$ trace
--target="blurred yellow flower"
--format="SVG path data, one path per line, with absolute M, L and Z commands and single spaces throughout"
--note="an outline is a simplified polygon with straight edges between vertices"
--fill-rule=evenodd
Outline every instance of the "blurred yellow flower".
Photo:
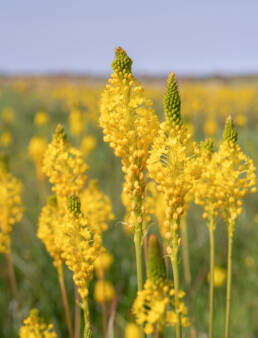
M 139 338 L 141 337 L 140 330 L 139 326 L 134 323 L 130 322 L 132 323 L 127 323 L 126 327 L 125 328 L 125 338 Z
M 48 123 L 49 119 L 49 117 L 47 113 L 43 112 L 37 112 L 34 118 L 34 121 L 35 125 L 40 126 L 46 125 Z
M 226 280 L 226 269 L 222 268 L 224 267 L 215 266 L 214 269 L 214 286 L 216 287 L 220 287 L 224 285 Z M 208 281 L 210 281 L 210 274 L 208 274 Z
M 92 136 L 88 135 L 90 136 L 84 136 L 81 142 L 80 148 L 82 153 L 86 156 L 90 154 L 96 147 L 96 138 Z
M 238 114 L 237 116 L 236 114 L 235 120 L 235 124 L 239 126 L 245 126 L 247 123 L 247 116 L 243 114 Z
M 2 133 L 0 137 L 0 142 L 3 147 L 8 147 L 12 142 L 12 136 L 11 132 L 7 131 L 6 131 Z
M 213 136 L 217 133 L 218 129 L 218 126 L 216 120 L 213 118 L 209 118 L 205 121 L 204 125 L 203 130 L 204 128 L 204 134 L 207 136 Z
M 6 124 L 11 124 L 13 122 L 14 118 L 14 113 L 12 108 L 10 107 L 5 107 L 4 109 L 3 107 L 2 114 L 2 118 L 3 122 L 8 123 Z
M 110 281 L 104 280 L 98 280 L 95 285 L 94 292 L 94 296 L 95 300 L 99 303 L 102 303 L 110 301 L 114 298 L 115 294 L 115 290 L 113 286 Z

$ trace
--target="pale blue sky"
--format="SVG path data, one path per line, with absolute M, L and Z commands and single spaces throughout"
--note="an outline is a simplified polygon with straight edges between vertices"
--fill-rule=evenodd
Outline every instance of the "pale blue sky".
M 158 73 L 166 73 L 171 70 L 180 73 L 204 74 L 217 72 L 221 73 L 258 72 L 258 0 L 223 0 L 205 1 L 197 0 L 157 1 L 133 0 L 128 1 L 104 0 L 0 0 L 0 71 L 13 72 L 50 72 L 67 71 L 99 73 L 110 72 L 110 64 L 113 58 L 114 47 L 121 45 L 134 60 L 134 70 L 139 72 Z

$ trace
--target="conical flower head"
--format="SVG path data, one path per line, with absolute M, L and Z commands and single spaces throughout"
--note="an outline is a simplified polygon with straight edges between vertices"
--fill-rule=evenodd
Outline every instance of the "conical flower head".
M 166 90 L 163 103 L 166 120 L 167 120 L 173 125 L 179 125 L 181 122 L 181 102 L 177 84 L 176 82 L 176 78 L 175 74 L 172 72 L 168 75 Z
M 148 279 L 157 284 L 161 283 L 166 280 L 166 272 L 165 265 L 160 245 L 157 236 L 153 235 L 149 236 L 148 256 L 147 273 Z
M 236 130 L 231 116 L 229 116 L 226 121 L 224 130 L 223 137 L 224 141 L 231 142 L 234 144 L 236 144 L 238 139 L 238 134 Z
M 131 59 L 127 54 L 125 50 L 124 51 L 121 47 L 117 47 L 115 51 L 115 58 L 112 64 L 113 71 L 116 73 L 122 72 L 123 73 L 131 73 L 132 60 Z

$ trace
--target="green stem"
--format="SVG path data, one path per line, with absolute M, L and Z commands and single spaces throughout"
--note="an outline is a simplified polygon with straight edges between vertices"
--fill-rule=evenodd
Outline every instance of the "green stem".
M 83 301 L 84 320 L 84 338 L 91 338 L 92 336 L 92 330 L 90 322 L 90 314 L 89 310 L 88 301 L 89 300 L 85 299 Z
M 171 259 L 173 274 L 174 279 L 175 299 L 175 306 L 177 317 L 176 334 L 176 338 L 181 338 L 182 336 L 181 317 L 179 309 L 179 301 L 180 303 L 179 296 L 179 289 L 180 291 L 179 284 L 179 280 L 178 261 L 178 247 L 173 247 L 172 250 L 172 254 Z
M 190 287 L 191 281 L 191 277 L 190 262 L 189 257 L 188 238 L 188 229 L 186 219 L 186 217 L 183 217 L 182 220 L 181 225 L 182 243 L 183 258 L 184 274 L 186 284 L 189 289 Z
M 210 216 L 209 224 L 208 226 L 209 230 L 210 248 L 210 279 L 209 284 L 210 282 L 209 291 L 209 338 L 213 338 L 213 320 L 214 300 L 214 250 L 214 231 L 215 229 L 214 220 L 213 216 Z
M 228 236 L 228 249 L 227 268 L 227 284 L 226 303 L 226 315 L 225 334 L 225 338 L 229 338 L 230 320 L 230 313 L 231 293 L 231 289 L 232 269 L 232 256 L 233 236 L 233 229 L 234 225 L 229 225 Z
M 136 230 L 135 234 L 134 235 L 134 240 L 136 256 L 136 261 L 137 277 L 137 281 L 138 291 L 139 291 L 143 289 L 143 266 L 142 247 L 142 230 Z M 140 329 L 141 333 L 141 338 L 145 337 L 142 325 Z

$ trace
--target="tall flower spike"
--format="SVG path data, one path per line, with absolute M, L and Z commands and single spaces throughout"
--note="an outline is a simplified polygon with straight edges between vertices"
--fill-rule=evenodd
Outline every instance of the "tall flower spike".
M 168 75 L 166 90 L 163 103 L 166 120 L 170 122 L 174 126 L 182 124 L 181 123 L 181 101 L 176 81 L 176 77 L 174 73 L 172 72 Z
M 231 116 L 229 116 L 226 121 L 223 136 L 224 141 L 233 142 L 231 143 L 236 144 L 238 139 L 238 134 L 236 130 Z

